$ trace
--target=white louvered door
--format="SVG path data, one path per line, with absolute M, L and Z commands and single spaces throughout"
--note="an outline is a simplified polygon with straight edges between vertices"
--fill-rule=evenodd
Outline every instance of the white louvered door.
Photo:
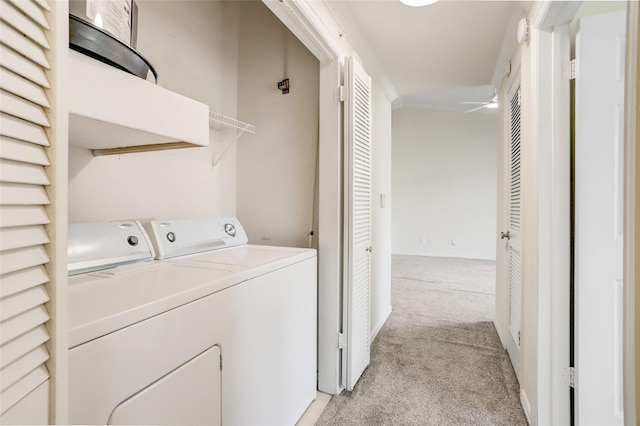
M 509 331 L 507 339 L 507 349 L 518 379 L 520 378 L 520 344 L 521 322 L 521 261 L 522 199 L 521 164 L 521 93 L 519 80 L 517 76 L 513 85 L 508 92 L 508 102 L 509 130 L 508 134 L 510 139 L 509 165 L 508 176 L 509 180 L 508 195 L 509 217 L 508 242 L 508 273 L 509 293 L 508 316 Z
M 49 373 L 45 364 L 50 357 L 45 344 L 50 338 L 46 324 L 50 317 L 45 305 L 50 299 L 45 285 L 50 280 L 44 265 L 50 261 L 45 246 L 50 241 L 44 226 L 50 222 L 45 207 L 50 203 L 45 187 L 50 184 L 45 168 L 50 164 L 43 147 L 50 146 L 46 129 L 50 126 L 48 112 L 50 107 L 45 90 L 50 87 L 45 70 L 50 68 L 48 57 L 50 33 L 47 19 L 49 7 L 45 0 L 0 0 L 0 275 L 0 422 L 34 422 L 48 423 L 48 383 Z M 39 402 L 11 411 L 17 405 L 22 404 L 29 395 L 29 400 Z M 22 413 L 28 411 L 26 417 L 14 414 L 16 410 Z
M 371 79 L 361 66 L 352 56 L 346 60 L 344 77 L 346 93 L 344 113 L 345 113 L 345 234 L 344 324 L 347 338 L 346 355 L 346 390 L 352 390 L 370 361 L 370 300 L 371 214 Z

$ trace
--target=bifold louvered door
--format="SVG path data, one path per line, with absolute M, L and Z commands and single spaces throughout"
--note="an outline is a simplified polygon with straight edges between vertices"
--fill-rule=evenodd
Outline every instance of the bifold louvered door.
M 509 304 L 508 309 L 509 335 L 507 339 L 507 348 L 516 374 L 519 378 L 520 352 L 521 314 L 521 270 L 522 258 L 521 251 L 522 213 L 521 147 L 521 92 L 518 77 L 512 88 L 508 93 L 509 134 L 510 138 L 509 169 L 509 189 L 508 193 L 509 201 L 509 231 L 508 248 L 509 270 Z
M 344 110 L 345 116 L 345 213 L 344 224 L 345 228 L 344 299 L 345 326 L 347 339 L 346 356 L 346 389 L 351 391 L 370 362 L 370 304 L 371 214 L 371 80 L 369 76 L 352 56 L 346 59 L 344 76 L 346 97 Z
M 49 104 L 45 90 L 49 85 L 45 71 L 50 68 L 47 57 L 49 29 L 47 19 L 49 7 L 45 0 L 0 0 L 0 236 L 0 419 L 2 423 L 20 420 L 6 413 L 37 389 L 42 390 L 50 376 L 45 364 L 49 357 L 45 343 L 50 339 L 46 325 L 50 317 L 44 304 L 50 300 L 45 286 L 49 278 L 44 266 L 50 259 L 44 246 L 49 242 L 45 226 L 49 221 L 45 207 L 50 202 L 44 187 L 50 183 L 45 168 L 49 163 L 44 148 L 50 144 L 45 128 L 50 126 L 48 115 Z M 34 407 L 39 413 L 31 413 L 31 418 L 47 420 L 47 393 L 41 398 L 45 403 L 43 407 Z

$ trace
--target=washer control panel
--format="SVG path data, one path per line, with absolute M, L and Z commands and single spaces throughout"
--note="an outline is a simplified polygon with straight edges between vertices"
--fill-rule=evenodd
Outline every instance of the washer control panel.
M 246 233 L 236 218 L 232 217 L 223 218 L 153 221 L 146 223 L 145 227 L 156 250 L 156 258 L 161 259 L 220 249 L 228 247 L 246 244 L 248 240 Z

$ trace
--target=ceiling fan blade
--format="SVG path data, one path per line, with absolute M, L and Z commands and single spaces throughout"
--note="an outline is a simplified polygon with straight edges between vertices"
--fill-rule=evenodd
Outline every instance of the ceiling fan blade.
M 482 105 L 478 107 L 465 111 L 465 113 L 474 112 L 479 110 L 482 109 L 486 108 L 486 104 Z

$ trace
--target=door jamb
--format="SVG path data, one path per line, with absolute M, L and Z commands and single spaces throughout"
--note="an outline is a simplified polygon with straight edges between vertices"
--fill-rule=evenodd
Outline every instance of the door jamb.
M 536 206 L 530 212 L 538 228 L 538 240 L 529 244 L 538 257 L 534 272 L 537 276 L 538 285 L 537 294 L 538 302 L 536 324 L 538 331 L 536 384 L 538 405 L 534 424 L 568 424 L 569 417 L 566 393 L 567 385 L 564 373 L 568 364 L 567 332 L 568 316 L 566 300 L 568 300 L 568 273 L 564 265 L 568 265 L 567 214 L 565 201 L 567 171 L 564 166 L 568 145 L 567 78 L 563 69 L 552 64 L 568 64 L 566 54 L 570 37 L 567 28 L 583 2 L 558 2 L 544 1 L 531 16 L 531 89 L 532 100 L 530 136 L 538 148 L 534 158 L 539 192 Z M 636 164 L 639 152 L 635 149 L 637 125 L 637 108 L 638 24 L 639 10 L 637 2 L 627 2 L 627 34 L 625 108 L 625 149 L 627 153 L 624 175 L 625 183 L 625 224 L 624 271 L 625 275 L 624 320 L 624 388 L 625 424 L 636 424 L 638 394 L 635 390 L 640 382 L 635 357 L 638 344 L 635 327 L 636 307 L 640 306 L 635 289 L 636 255 L 635 227 L 639 224 L 636 205 L 639 201 L 636 195 Z
M 627 6 L 627 24 L 625 86 L 625 118 L 624 145 L 625 154 L 624 177 L 624 250 L 623 282 L 624 286 L 623 303 L 623 376 L 624 420 L 627 425 L 637 424 L 638 416 L 638 406 L 640 402 L 640 371 L 636 357 L 640 351 L 640 337 L 636 319 L 640 312 L 640 292 L 635 278 L 639 275 L 635 268 L 640 267 L 640 262 L 636 262 L 639 251 L 636 230 L 640 223 L 638 215 L 640 211 L 640 197 L 635 196 L 639 187 L 637 181 L 639 177 L 636 166 L 640 152 L 636 147 L 638 127 L 637 113 L 638 91 L 640 87 L 638 80 L 639 39 L 640 9 L 636 1 L 628 1 Z
M 530 344 L 534 351 L 523 348 L 523 368 L 530 371 L 522 385 L 523 399 L 535 400 L 534 411 L 531 415 L 532 424 L 569 424 L 571 418 L 568 377 L 569 355 L 570 209 L 570 81 L 562 64 L 569 65 L 570 39 L 569 25 L 582 2 L 559 2 L 545 1 L 529 14 L 530 26 L 529 56 L 523 64 L 523 77 L 530 82 L 522 84 L 529 92 L 524 94 L 529 101 L 526 130 L 530 143 L 536 147 L 528 152 L 533 157 L 525 161 L 529 166 L 529 178 L 537 192 L 527 203 L 534 203 L 527 208 L 529 215 L 529 242 L 523 237 L 523 252 L 528 249 L 530 256 L 524 260 L 529 266 L 523 266 L 530 289 L 526 295 L 535 297 L 537 304 L 532 313 L 534 323 L 527 328 L 536 331 L 535 336 L 525 336 L 524 345 Z

